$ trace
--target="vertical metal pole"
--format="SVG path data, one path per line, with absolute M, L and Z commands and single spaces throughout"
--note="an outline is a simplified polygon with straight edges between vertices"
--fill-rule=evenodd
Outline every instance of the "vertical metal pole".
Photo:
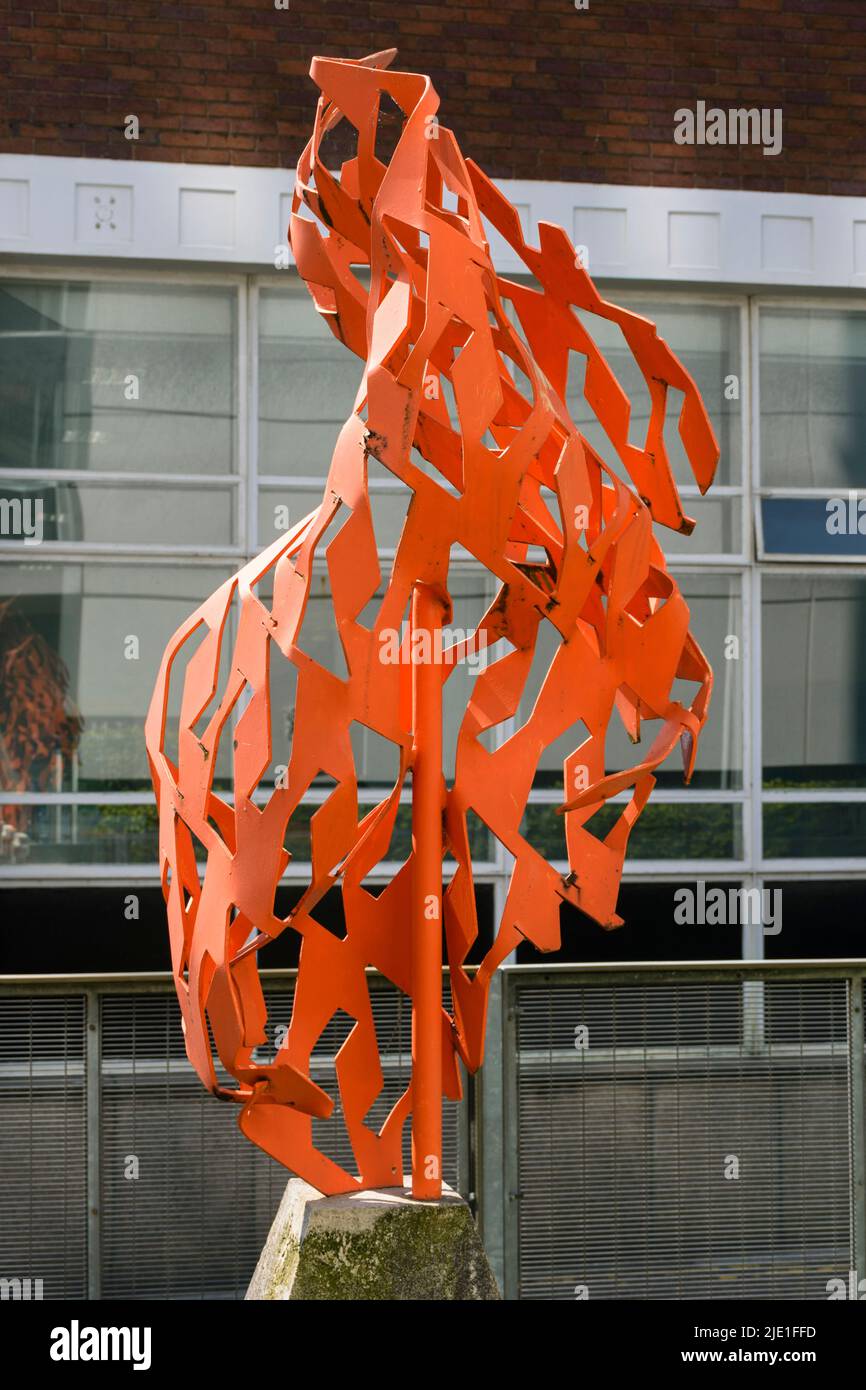
M 866 1105 L 864 1101 L 864 1002 L 863 979 L 860 975 L 848 978 L 848 1049 L 850 1137 L 851 1162 L 850 1166 L 851 1258 L 852 1269 L 855 1273 L 853 1297 L 858 1297 L 859 1281 L 866 1278 L 866 1177 Z
M 412 888 L 412 1192 L 416 1199 L 436 1199 L 441 1196 L 442 1134 L 442 713 L 441 632 L 443 604 L 431 586 L 418 583 L 412 592 L 412 668 L 414 745 L 412 819 L 414 865 Z
M 85 1079 L 86 1133 L 87 1248 L 87 1267 L 88 1299 L 97 1301 L 101 1296 L 101 1127 L 100 1118 L 101 1096 L 101 1035 L 100 996 L 96 989 L 87 989 L 85 997 Z

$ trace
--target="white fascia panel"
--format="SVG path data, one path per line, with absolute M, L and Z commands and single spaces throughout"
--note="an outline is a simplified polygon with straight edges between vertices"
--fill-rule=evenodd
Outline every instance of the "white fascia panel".
M 866 198 L 505 179 L 496 182 L 518 208 L 528 242 L 536 245 L 538 224 L 544 220 L 565 227 L 596 276 L 629 280 L 764 286 L 797 285 L 821 289 L 866 286 Z M 292 170 L 0 154 L 0 253 L 16 256 L 103 258 L 107 260 L 242 265 L 273 271 L 283 248 L 294 175 Z M 490 237 L 497 267 L 507 274 L 520 266 L 499 235 Z

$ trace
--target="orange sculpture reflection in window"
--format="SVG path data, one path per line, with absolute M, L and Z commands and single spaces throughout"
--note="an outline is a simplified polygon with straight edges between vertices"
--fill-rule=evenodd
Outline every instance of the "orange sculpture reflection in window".
M 392 52 L 355 62 L 316 58 L 311 73 L 321 92 L 314 133 L 299 162 L 289 237 L 297 266 L 325 323 L 365 363 L 354 409 L 339 434 L 320 506 L 209 598 L 173 636 L 162 663 L 147 723 L 147 743 L 160 814 L 160 862 L 188 1057 L 208 1087 L 241 1105 L 240 1124 L 248 1138 L 325 1193 L 402 1183 L 402 1132 L 411 1114 L 413 1193 L 435 1198 L 441 1187 L 441 1097 L 460 1098 L 459 1060 L 471 1071 L 482 1063 L 488 990 L 493 970 L 523 941 L 547 952 L 559 947 L 562 902 L 611 928 L 629 833 L 648 800 L 658 766 L 679 742 L 689 778 L 711 691 L 711 669 L 689 629 L 689 612 L 653 534 L 653 522 L 689 534 L 664 444 L 668 389 L 682 393 L 678 432 L 701 491 L 711 484 L 719 449 L 695 384 L 649 321 L 602 300 L 563 229 L 541 222 L 538 250 L 525 243 L 516 211 L 437 121 L 438 98 L 426 76 L 387 71 Z M 367 981 L 372 966 L 412 1001 L 412 1080 L 380 1124 L 370 1115 L 385 1085 Z M 556 870 L 521 831 L 530 788 L 544 750 L 571 731 L 575 746 L 563 762 L 562 814 L 570 873 Z M 505 848 L 514 865 L 494 940 L 475 971 L 465 965 L 478 933 L 468 826 L 475 817 Z M 291 1025 L 273 1057 L 261 1060 L 267 1011 L 257 967 L 262 950 L 287 929 L 302 938 Z M 313 1048 L 339 1013 L 352 1023 L 335 1060 L 340 1109 L 355 1162 L 344 1168 L 314 1142 L 313 1120 L 331 1116 L 335 1101 L 310 1073 Z M 587 315 L 617 325 L 646 383 L 652 406 L 643 443 L 632 440 L 629 400 L 587 327 Z M 473 631 L 451 641 L 449 578 L 455 546 L 470 554 L 499 586 Z M 310 820 L 311 877 L 290 915 L 275 916 L 275 891 L 291 857 L 284 841 L 315 783 L 332 788 Z M 411 500 L 390 571 L 383 573 L 367 482 L 370 459 L 403 484 Z M 352 727 L 372 731 L 395 750 L 394 785 L 373 809 L 360 810 Z M 316 561 L 324 564 L 346 671 L 338 675 L 316 659 L 305 619 Z M 460 665 L 481 654 L 457 734 L 451 786 L 442 776 L 442 689 Z M 610 442 L 622 477 L 590 446 L 565 407 L 569 362 L 585 365 L 583 395 Z M 402 789 L 412 788 L 412 851 L 378 896 L 366 886 L 377 865 L 389 860 Z M 639 742 L 645 721 L 657 721 L 653 739 L 633 767 L 606 774 L 604 737 L 613 717 Z M 272 728 L 271 678 L 288 664 L 297 678 L 290 752 Z M 356 151 L 335 176 L 328 169 L 322 143 L 341 121 L 355 128 Z M 530 711 L 524 695 L 544 624 L 558 641 Z M 402 127 L 389 162 L 376 157 L 381 102 L 400 108 Z M 316 920 L 316 907 L 335 884 L 341 886 L 346 934 L 337 936 Z M 493 269 L 487 229 L 494 228 L 527 278 L 510 280 Z M 234 800 L 212 789 L 218 751 L 228 742 Z M 622 791 L 630 795 L 602 839 L 587 822 Z M 177 748 L 165 748 L 169 682 L 181 692 Z M 253 797 L 275 760 L 287 768 L 265 799 Z M 689 708 L 671 696 L 677 678 L 698 684 Z M 442 940 L 450 969 L 451 1007 L 441 1006 Z M 236 1085 L 218 1081 L 208 1024 L 220 1063 Z M 227 681 L 217 690 L 223 647 L 230 648 Z M 443 858 L 454 864 L 443 893 Z M 511 720 L 505 741 L 490 734 Z

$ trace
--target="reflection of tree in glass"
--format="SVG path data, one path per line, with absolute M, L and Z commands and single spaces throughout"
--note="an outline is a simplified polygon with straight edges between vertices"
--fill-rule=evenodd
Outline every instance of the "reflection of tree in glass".
M 0 789 L 10 791 L 47 790 L 58 759 L 73 760 L 85 724 L 69 694 L 69 673 L 62 659 L 16 607 L 14 598 L 0 602 L 0 709 L 3 715 L 0 730 Z M 3 806 L 0 852 L 4 856 L 20 857 L 26 846 L 26 834 L 32 809 L 24 805 Z

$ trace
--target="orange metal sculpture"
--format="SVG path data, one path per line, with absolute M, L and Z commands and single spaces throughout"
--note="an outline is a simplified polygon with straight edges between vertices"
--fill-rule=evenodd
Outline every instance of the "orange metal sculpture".
M 628 836 L 654 785 L 654 771 L 679 741 L 688 779 L 711 692 L 711 670 L 689 630 L 689 613 L 653 535 L 653 521 L 688 534 L 663 435 L 668 387 L 684 393 L 678 431 L 702 492 L 712 480 L 719 449 L 694 383 L 649 321 L 602 300 L 562 229 L 541 223 L 538 250 L 525 244 L 515 210 L 437 122 L 438 97 L 423 75 L 386 71 L 391 52 L 354 62 L 315 58 L 311 72 L 321 91 L 314 133 L 299 162 L 289 235 L 299 271 L 330 330 L 366 363 L 353 412 L 339 434 L 321 506 L 209 598 L 174 635 L 162 663 L 147 723 L 147 744 L 160 811 L 160 861 L 188 1056 L 207 1086 L 241 1105 L 240 1126 L 252 1141 L 325 1193 L 402 1183 L 401 1133 L 411 1112 L 413 1193 L 429 1199 L 441 1191 L 441 1096 L 460 1097 L 459 1058 L 470 1071 L 481 1066 L 490 974 L 522 940 L 546 951 L 558 948 L 563 900 L 608 928 L 619 924 L 615 906 Z M 380 1129 L 365 1121 L 384 1085 L 365 970 L 372 965 L 413 1001 L 412 1081 Z M 562 877 L 520 832 L 524 810 L 543 749 L 582 722 L 579 745 L 564 761 L 563 817 L 571 872 Z M 478 933 L 467 822 L 473 812 L 513 855 L 514 869 L 495 940 L 475 974 L 465 964 Z M 303 938 L 290 1030 L 272 1063 L 254 1060 L 267 1021 L 257 954 L 289 927 Z M 355 1022 L 335 1061 L 339 1094 L 357 1171 L 346 1171 L 315 1147 L 311 1119 L 331 1114 L 333 1100 L 310 1076 L 311 1051 L 338 1010 Z M 575 309 L 618 324 L 646 381 L 653 405 L 644 444 L 629 441 L 630 402 Z M 305 794 L 323 773 L 336 785 L 311 820 L 311 881 L 287 919 L 274 914 L 275 890 L 289 860 L 284 835 Z M 470 639 L 449 643 L 449 563 L 459 545 L 500 582 L 499 592 Z M 288 775 L 262 805 L 253 796 L 273 755 L 268 673 L 273 662 L 290 663 L 298 677 Z M 413 493 L 393 565 L 383 584 L 367 484 L 370 458 L 381 463 Z M 303 627 L 314 561 L 322 548 L 348 676 L 342 680 L 309 655 Z M 350 728 L 354 720 L 392 743 L 400 772 L 389 795 L 360 819 Z M 455 777 L 447 788 L 442 773 L 442 688 L 461 661 L 504 638 L 509 650 L 477 673 L 457 738 Z M 586 359 L 584 396 L 607 433 L 624 477 L 608 466 L 576 428 L 564 403 L 570 353 Z M 413 853 L 378 897 L 364 887 L 368 875 L 388 854 L 402 785 L 412 774 Z M 660 721 L 652 746 L 633 768 L 605 775 L 605 732 L 615 709 L 636 743 L 644 720 Z M 542 625 L 550 623 L 560 641 L 532 710 L 521 722 L 519 708 Z M 357 151 L 336 176 L 325 165 L 321 143 L 343 119 L 357 131 Z M 509 243 L 533 280 L 509 281 L 493 269 L 484 218 Z M 194 639 L 198 643 L 184 670 L 177 752 L 165 751 L 168 688 Z M 388 97 L 402 112 L 402 130 L 389 163 L 376 157 L 380 103 Z M 334 884 L 342 886 L 347 935 L 339 940 L 311 915 Z M 218 746 L 233 738 L 233 804 L 212 790 Z M 602 840 L 586 824 L 610 798 L 630 788 L 631 796 Z M 226 688 L 217 695 L 220 654 L 236 599 L 237 627 Z M 443 930 L 451 981 L 453 1016 L 440 1003 Z M 519 727 L 498 748 L 487 747 L 486 732 L 517 715 Z M 410 617 L 397 662 L 383 659 L 384 634 L 399 631 Z M 670 696 L 677 677 L 699 684 L 690 709 Z M 220 1060 L 238 1086 L 224 1089 L 217 1081 L 208 1025 Z M 443 895 L 444 854 L 456 863 Z M 197 842 L 208 856 L 202 880 L 196 864 Z

